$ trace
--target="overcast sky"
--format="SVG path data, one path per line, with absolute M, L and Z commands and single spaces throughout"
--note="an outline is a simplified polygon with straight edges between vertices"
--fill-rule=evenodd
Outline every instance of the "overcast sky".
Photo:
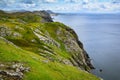
M 30 11 L 37 10 L 49 10 L 63 12 L 90 12 L 88 11 L 93 12 L 120 12 L 120 0 L 0 0 L 0 9 L 5 10 L 32 10 Z

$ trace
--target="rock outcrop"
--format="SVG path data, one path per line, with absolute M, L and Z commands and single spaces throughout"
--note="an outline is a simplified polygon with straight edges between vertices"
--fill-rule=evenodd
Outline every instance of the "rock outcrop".
M 65 47 L 68 52 L 68 54 L 69 52 L 71 56 L 69 60 L 70 60 L 70 61 L 73 65 L 81 68 L 87 70 L 90 68 L 90 69 L 94 69 L 94 68 L 90 62 L 90 58 L 85 50 L 84 51 L 83 45 L 78 39 L 78 38 L 75 32 L 73 31 L 75 30 L 73 30 L 68 27 L 66 27 L 63 31 L 62 28 L 59 28 L 57 31 L 57 35 L 59 40 L 60 40 L 64 43 Z
M 30 68 L 28 67 L 24 67 L 24 64 L 20 63 L 13 62 L 11 63 L 0 63 L 0 80 L 22 80 L 23 78 L 23 76 L 25 72 L 29 72 L 30 70 Z

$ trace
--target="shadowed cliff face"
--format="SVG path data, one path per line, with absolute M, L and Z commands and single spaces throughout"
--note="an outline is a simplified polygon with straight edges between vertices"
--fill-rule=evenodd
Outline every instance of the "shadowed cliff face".
M 4 39 L 8 40 L 8 43 L 5 45 L 8 45 L 10 41 L 14 46 L 23 50 L 31 52 L 41 57 L 45 58 L 45 60 L 41 60 L 45 63 L 48 64 L 53 62 L 54 63 L 58 63 L 71 66 L 74 66 L 80 69 L 88 71 L 93 68 L 93 67 L 90 62 L 88 54 L 86 52 L 83 47 L 83 44 L 79 41 L 77 36 L 75 32 L 67 26 L 61 23 L 57 22 L 53 22 L 49 14 L 44 11 L 26 12 L 7 13 L 1 11 L 0 14 L 0 37 L 4 38 Z M 33 56 L 31 57 L 35 59 L 36 60 L 38 60 L 39 59 Z M 16 59 L 15 61 L 17 61 Z

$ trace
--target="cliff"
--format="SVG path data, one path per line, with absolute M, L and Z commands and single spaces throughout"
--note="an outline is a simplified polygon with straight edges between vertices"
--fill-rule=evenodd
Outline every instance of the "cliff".
M 85 50 L 84 51 L 83 45 L 78 39 L 77 35 L 76 34 L 72 29 L 65 25 L 61 23 L 57 22 L 53 22 L 50 16 L 47 12 L 43 11 L 36 11 L 32 12 L 26 11 L 28 12 L 23 12 L 7 13 L 3 11 L 0 11 L 0 79 L 11 80 L 22 80 L 20 79 L 27 80 L 99 80 L 98 78 L 91 74 L 86 72 L 93 68 L 93 67 L 90 62 L 89 57 Z

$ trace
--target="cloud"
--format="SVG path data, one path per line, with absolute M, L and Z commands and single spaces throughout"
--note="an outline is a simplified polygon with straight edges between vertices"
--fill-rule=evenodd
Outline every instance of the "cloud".
M 0 9 L 7 10 L 23 10 L 21 9 L 28 10 L 44 10 L 42 9 L 46 10 L 61 11 L 66 11 L 64 12 L 70 11 L 74 12 L 75 10 L 75 12 L 88 11 L 106 12 L 120 12 L 120 2 L 113 0 L 115 1 L 110 0 L 112 1 L 106 0 L 0 0 Z
M 45 0 L 45 2 L 52 3 L 56 2 L 58 0 Z

